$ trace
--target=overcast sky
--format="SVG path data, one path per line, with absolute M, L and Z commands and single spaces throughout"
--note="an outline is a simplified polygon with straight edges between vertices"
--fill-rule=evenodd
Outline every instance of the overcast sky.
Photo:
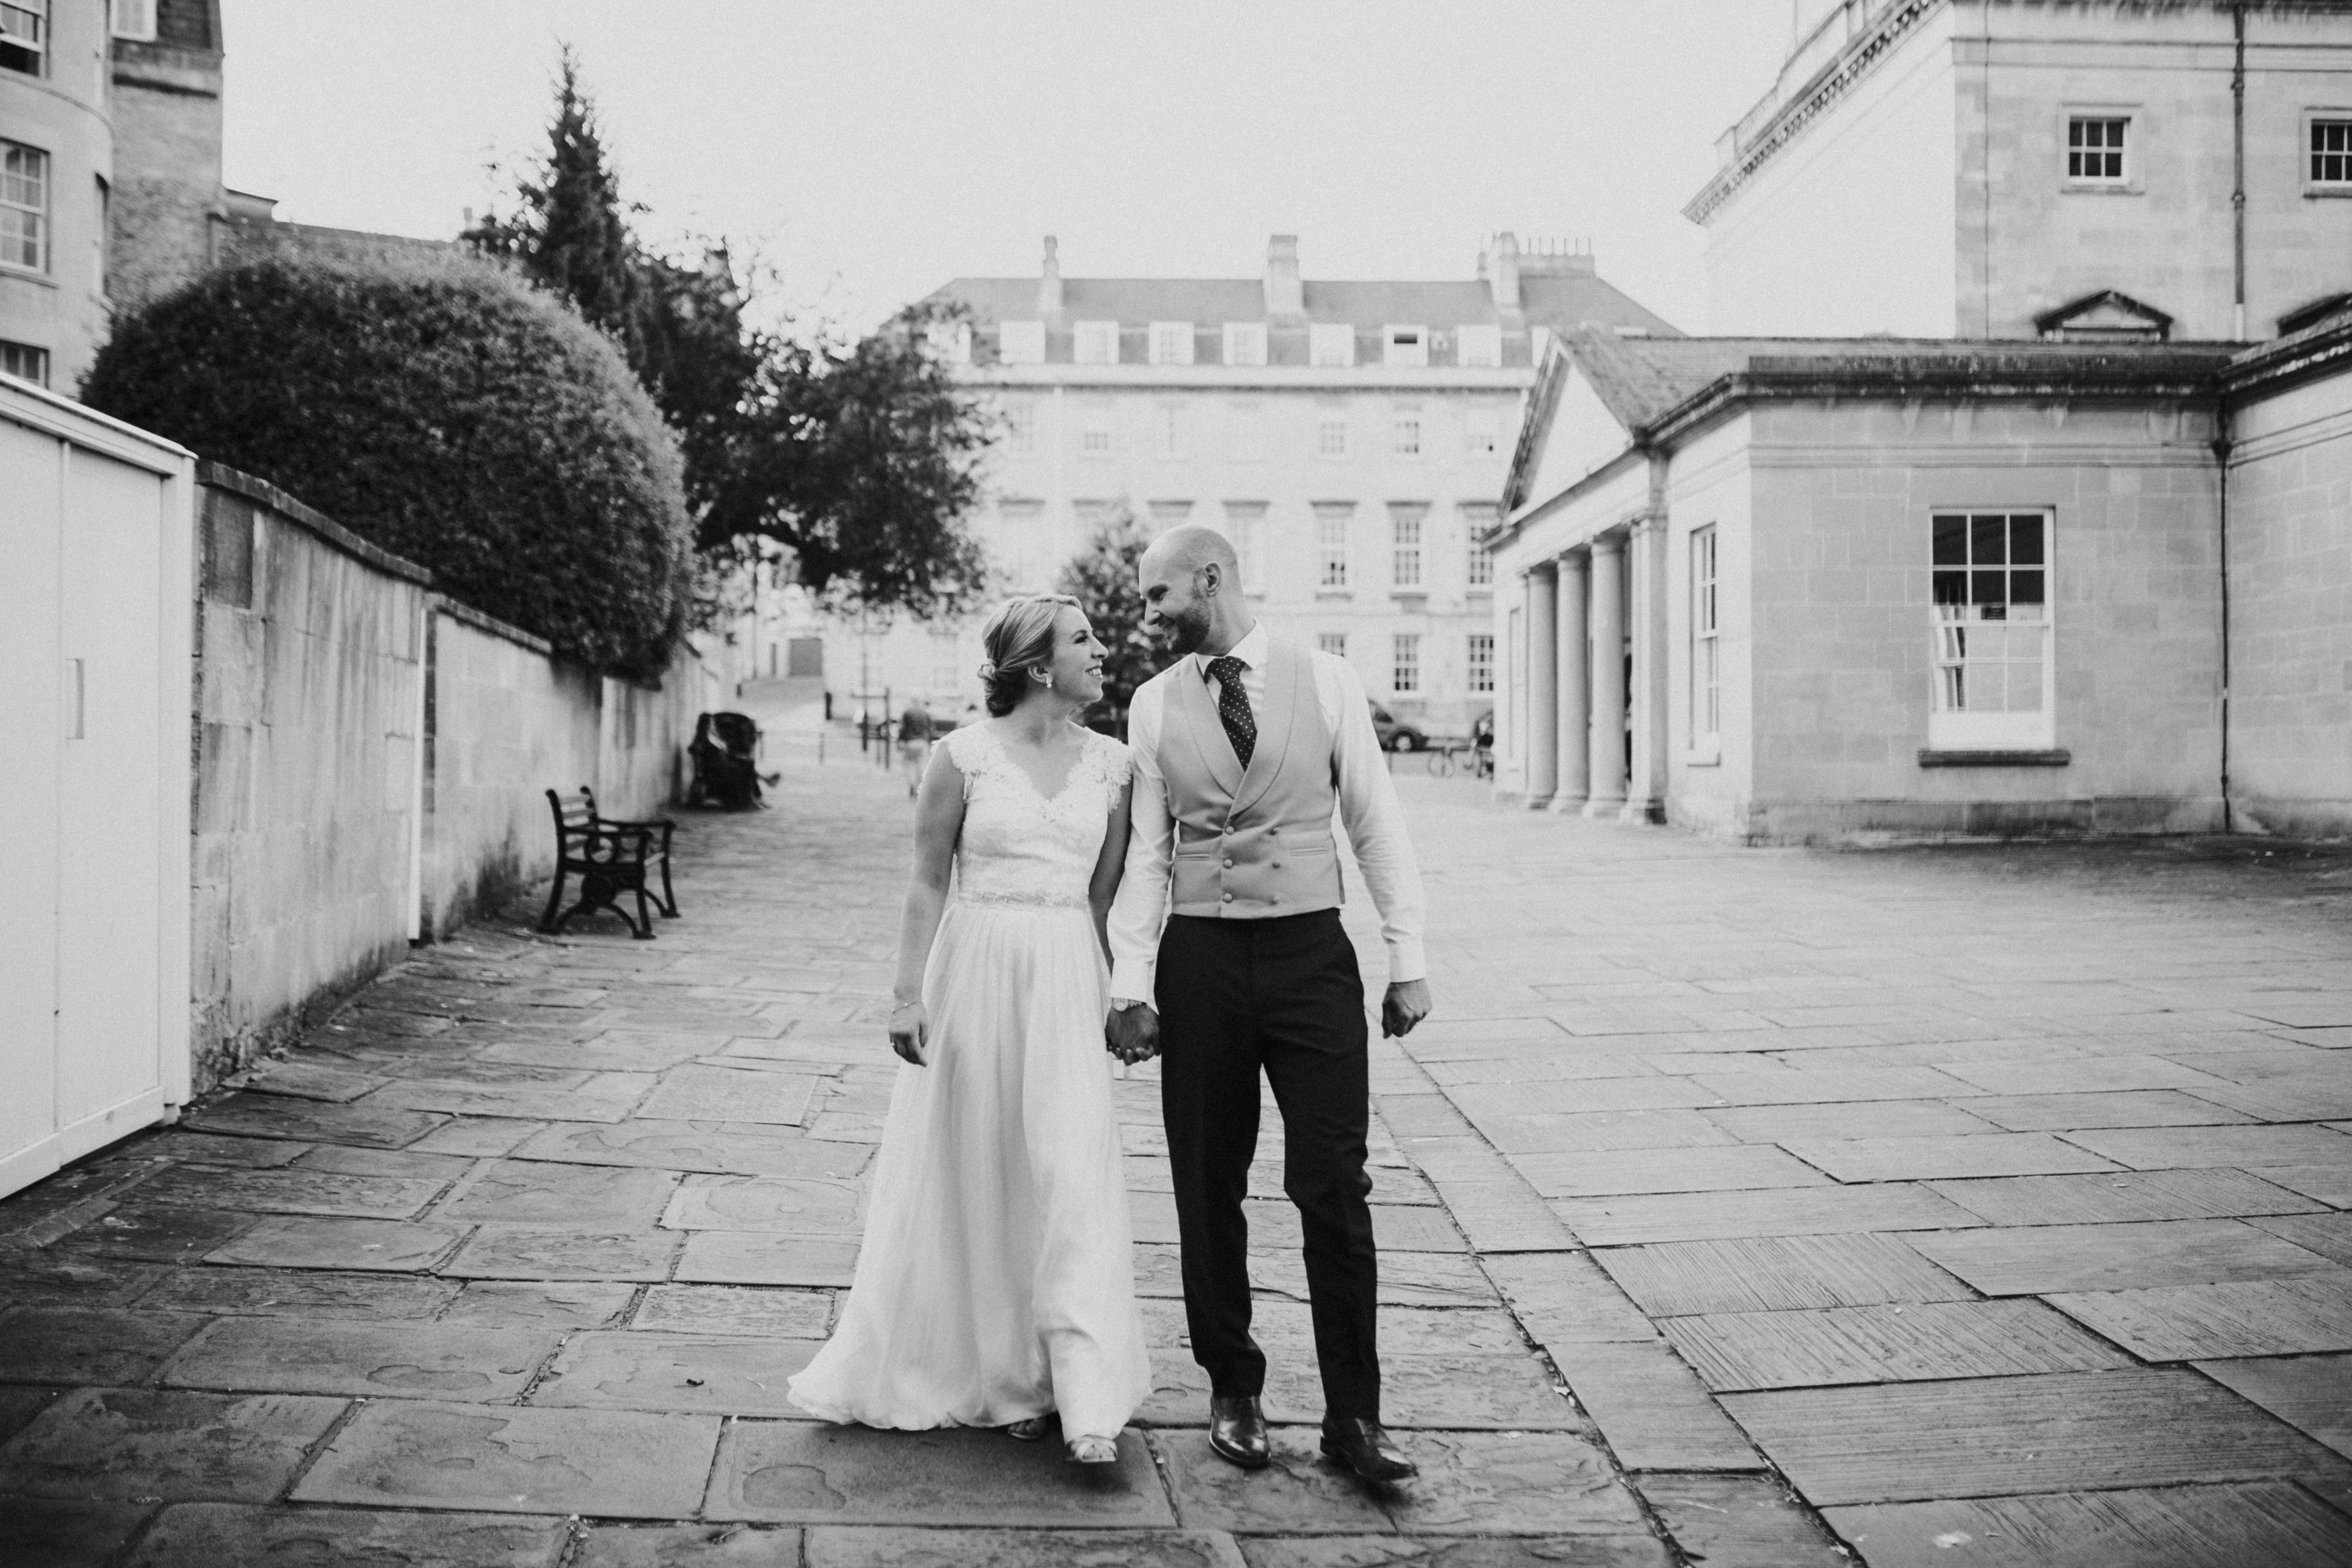
M 1602 275 L 1688 331 L 1706 329 L 1697 230 L 1678 211 L 1714 169 L 1714 138 L 1767 87 L 1790 37 L 1790 0 L 1177 0 L 1150 6 L 1123 0 L 226 0 L 227 184 L 273 197 L 288 220 L 446 237 L 504 188 L 487 170 L 541 150 L 559 39 L 578 50 L 624 184 L 649 236 L 723 233 L 781 270 L 783 302 L 860 328 L 956 275 L 1034 275 L 1043 234 L 1057 234 L 1066 276 L 1256 276 L 1270 232 L 1297 232 L 1308 279 L 1467 279 L 1486 232 L 1590 239 Z

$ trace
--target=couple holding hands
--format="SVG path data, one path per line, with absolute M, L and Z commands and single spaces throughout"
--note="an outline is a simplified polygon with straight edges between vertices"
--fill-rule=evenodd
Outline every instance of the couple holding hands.
M 1262 1072 L 1285 1121 L 1284 1190 L 1298 1209 L 1324 1401 L 1323 1451 L 1370 1481 L 1399 1481 L 1415 1469 L 1381 1426 L 1375 1247 L 1367 1199 L 1368 1031 L 1361 978 L 1339 912 L 1344 897 L 1333 818 L 1342 821 L 1381 917 L 1391 974 L 1381 1010 L 1384 1034 L 1403 1036 L 1428 1013 L 1420 878 L 1360 682 L 1343 659 L 1272 641 L 1248 611 L 1231 544 L 1213 530 L 1185 526 L 1158 539 L 1139 564 L 1147 629 L 1180 657 L 1135 694 L 1127 746 L 1080 727 L 1077 717 L 1101 696 L 1104 647 L 1075 601 L 1058 595 L 1015 599 L 984 631 L 988 719 L 948 734 L 922 778 L 889 1040 L 900 1057 L 853 1287 L 834 1336 L 790 1387 L 795 1403 L 825 1419 L 900 1429 L 985 1425 L 1033 1441 L 1058 1426 L 1073 1461 L 1114 1464 L 1118 1434 L 1154 1385 L 1133 1283 L 1129 1222 L 1109 1063 L 1159 1058 L 1191 1348 L 1211 1381 L 1210 1443 L 1223 1459 L 1254 1469 L 1271 1458 L 1261 1404 L 1266 1357 L 1253 1338 L 1244 1202 L 1257 1137 Z

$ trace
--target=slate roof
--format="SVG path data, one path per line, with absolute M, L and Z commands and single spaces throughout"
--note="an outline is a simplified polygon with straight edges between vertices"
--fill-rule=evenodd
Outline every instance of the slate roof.
M 1123 279 L 1068 278 L 1063 282 L 1063 311 L 1049 321 L 1112 320 L 1138 325 L 1152 321 L 1187 321 L 1201 324 L 1267 320 L 1261 279 Z M 1498 322 L 1487 283 L 1481 281 L 1307 281 L 1303 284 L 1306 321 L 1373 327 L 1390 323 L 1446 327 Z M 1637 328 L 1659 335 L 1675 335 L 1677 329 L 1592 273 L 1522 275 L 1522 321 L 1562 331 L 1584 323 Z M 961 301 L 971 307 L 979 323 L 1038 320 L 1039 279 L 959 278 L 940 287 L 930 298 Z

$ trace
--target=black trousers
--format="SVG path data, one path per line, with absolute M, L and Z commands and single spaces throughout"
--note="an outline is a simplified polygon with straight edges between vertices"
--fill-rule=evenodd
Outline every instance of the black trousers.
M 1369 1091 L 1364 994 L 1355 954 L 1336 910 L 1268 920 L 1171 917 L 1159 952 L 1155 995 L 1162 1029 L 1162 1097 L 1181 1233 L 1182 1278 L 1192 1352 L 1218 1394 L 1257 1394 L 1263 1392 L 1266 1358 L 1250 1332 L 1252 1312 L 1244 1201 L 1257 1137 L 1262 1069 L 1283 1115 L 1286 1143 L 1284 1189 L 1300 1213 L 1315 1338 L 1328 1415 L 1378 1418 L 1380 1379 L 1376 1338 L 1377 1264 L 1366 1173 Z

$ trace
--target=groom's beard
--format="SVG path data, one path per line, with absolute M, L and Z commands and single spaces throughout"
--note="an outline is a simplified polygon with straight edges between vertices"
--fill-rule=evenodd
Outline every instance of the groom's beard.
M 1180 658 L 1197 652 L 1207 641 L 1212 630 L 1211 617 L 1204 609 L 1196 607 L 1187 611 L 1162 615 L 1168 627 L 1164 637 L 1173 653 Z

